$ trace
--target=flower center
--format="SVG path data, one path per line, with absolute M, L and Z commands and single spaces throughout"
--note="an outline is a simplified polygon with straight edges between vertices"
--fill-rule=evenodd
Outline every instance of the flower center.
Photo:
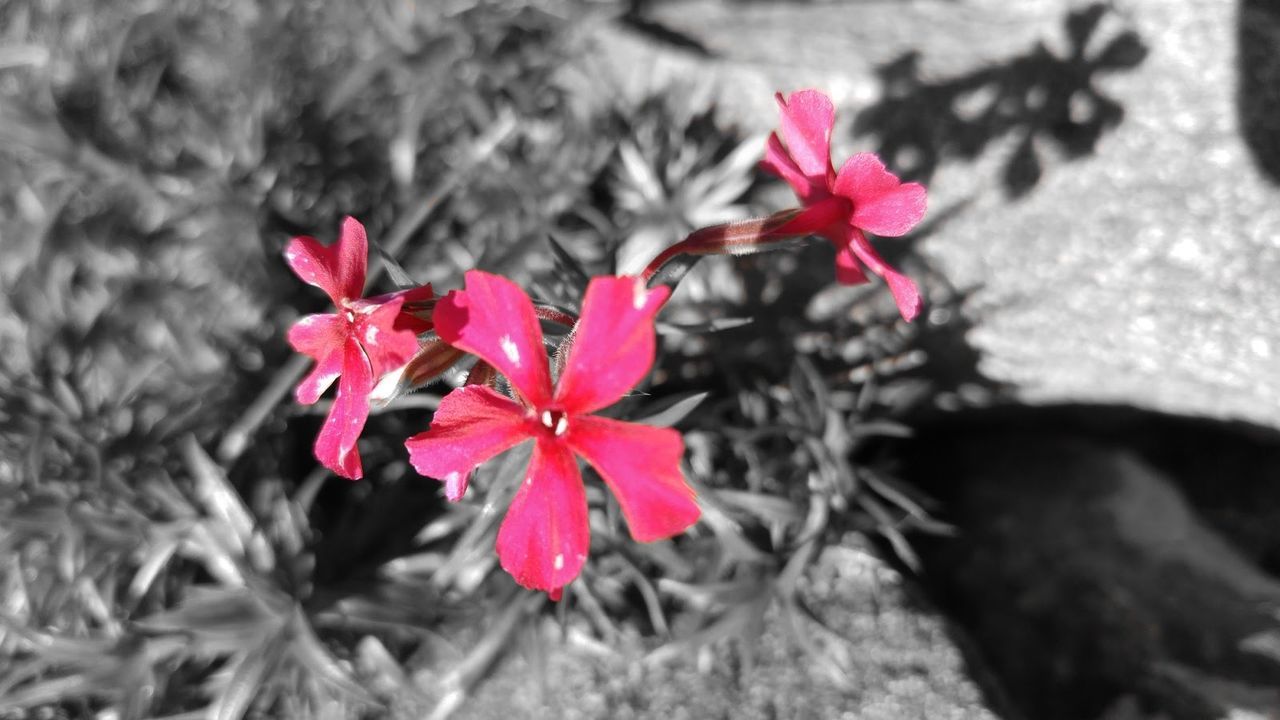
M 539 419 L 542 426 L 558 437 L 564 434 L 568 428 L 568 414 L 559 410 L 549 409 L 541 412 Z
M 355 323 L 357 316 L 357 311 L 350 300 L 344 299 L 337 305 L 340 315 L 349 323 Z

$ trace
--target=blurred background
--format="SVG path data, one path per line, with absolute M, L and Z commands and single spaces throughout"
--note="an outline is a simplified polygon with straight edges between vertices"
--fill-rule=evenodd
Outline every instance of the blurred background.
M 1280 371 L 1280 3 L 1273 0 L 1022 0 L 474 0 L 325 3 L 0 1 L 0 718 L 482 717 L 987 718 L 1259 718 L 1280 716 Z M 706 258 L 686 277 L 660 325 L 663 349 L 651 383 L 619 412 L 681 429 L 706 517 L 688 537 L 641 547 L 630 542 L 605 494 L 593 494 L 593 558 L 559 605 L 518 589 L 495 565 L 489 491 L 520 470 L 519 458 L 486 466 L 466 503 L 450 505 L 405 463 L 402 439 L 426 427 L 442 387 L 406 396 L 371 418 L 361 447 L 369 477 L 350 484 L 317 467 L 310 446 L 327 406 L 297 408 L 288 393 L 303 368 L 283 340 L 288 325 L 327 302 L 288 271 L 280 252 L 293 234 L 333 241 L 343 215 L 360 218 L 396 277 L 455 289 L 471 267 L 509 274 L 545 300 L 574 307 L 589 274 L 631 271 L 694 228 L 793 207 L 790 189 L 755 168 L 778 118 L 773 93 L 818 87 L 837 103 L 834 160 L 873 150 L 899 175 L 929 186 L 930 214 L 912 236 L 877 242 L 884 256 L 923 285 L 927 307 L 915 324 L 903 324 L 883 286 L 835 287 L 827 244 L 746 258 Z

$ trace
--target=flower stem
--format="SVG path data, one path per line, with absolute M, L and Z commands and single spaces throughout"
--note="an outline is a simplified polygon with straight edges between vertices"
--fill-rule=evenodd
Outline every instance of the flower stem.
M 572 328 L 576 326 L 578 318 L 571 314 L 552 306 L 539 304 L 534 304 L 535 315 L 540 319 L 556 323 L 567 328 Z
M 683 240 L 663 250 L 646 267 L 640 277 L 648 284 L 672 261 L 681 256 L 726 255 L 745 255 L 779 249 L 785 241 L 794 240 L 802 235 L 776 233 L 798 215 L 799 208 L 783 211 L 761 218 L 710 226 L 695 230 Z

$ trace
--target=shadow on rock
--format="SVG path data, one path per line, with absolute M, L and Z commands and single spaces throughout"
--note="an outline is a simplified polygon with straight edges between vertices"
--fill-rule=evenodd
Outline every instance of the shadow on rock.
M 1275 0 L 1241 0 L 1238 15 L 1238 113 L 1244 138 L 1258 165 L 1274 182 L 1280 183 L 1280 3 Z
M 1267 713 L 1280 706 L 1280 584 L 1275 575 L 1280 563 L 1280 491 L 1273 481 L 1280 469 L 1280 433 L 1250 426 L 1168 417 L 1126 408 L 1069 406 L 1046 408 L 1009 407 L 956 413 L 924 422 L 906 452 L 905 476 L 943 501 L 954 537 L 918 537 L 924 585 L 934 600 L 961 623 L 973 649 L 969 660 L 995 702 L 1006 697 L 1014 709 L 1005 715 L 1039 718 L 1217 718 L 1238 712 Z
M 880 137 L 879 151 L 889 165 L 911 179 L 927 182 L 944 159 L 975 159 L 995 140 L 1011 135 L 1017 138 L 1017 148 L 1003 170 L 1005 192 L 1011 197 L 1023 196 L 1037 184 L 1043 172 L 1036 139 L 1043 137 L 1056 143 L 1070 159 L 1090 154 L 1103 134 L 1123 121 L 1123 106 L 1095 88 L 1095 78 L 1101 74 L 1131 69 L 1142 63 L 1149 49 L 1134 30 L 1123 30 L 1097 50 L 1100 23 L 1111 11 L 1101 2 L 1067 14 L 1064 24 L 1070 48 L 1066 56 L 1058 56 L 1043 43 L 1038 43 L 1024 55 L 953 78 L 931 83 L 920 76 L 920 53 L 912 51 L 878 69 L 884 88 L 883 99 L 859 115 L 854 131 Z

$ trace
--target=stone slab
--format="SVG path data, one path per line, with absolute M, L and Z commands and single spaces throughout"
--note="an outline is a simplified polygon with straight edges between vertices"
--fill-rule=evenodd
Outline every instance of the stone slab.
M 932 720 L 995 720 L 967 672 L 943 620 L 911 602 L 898 574 L 855 540 L 823 550 L 802 583 L 802 596 L 826 629 L 805 618 L 800 621 L 801 631 L 840 671 L 802 647 L 774 603 L 765 616 L 762 637 L 749 643 L 754 661 L 749 665 L 724 641 L 700 651 L 689 650 L 656 664 L 643 661 L 644 646 L 653 647 L 652 641 L 632 638 L 607 647 L 591 641 L 575 628 L 565 633 L 549 618 L 534 631 L 536 650 L 527 641 L 479 690 L 479 695 L 463 704 L 456 717 L 469 720 L 502 720 L 518 708 L 520 717 L 693 720 L 701 718 L 733 718 L 743 720 L 778 720 L 818 718 L 873 720 L 925 718 Z
M 1256 166 L 1242 137 L 1237 108 L 1237 4 L 1229 0 L 1118 0 L 1100 36 L 1135 29 L 1150 52 L 1136 69 L 1099 77 L 1096 88 L 1124 106 L 1124 119 L 1087 156 L 1070 161 L 1038 139 L 1044 174 L 1022 199 L 1011 200 L 1001 189 L 1001 176 L 1019 138 L 998 139 L 973 161 L 944 161 L 930 180 L 932 213 L 965 203 L 959 213 L 922 243 L 923 252 L 955 286 L 977 289 L 966 308 L 976 323 L 969 339 L 983 354 L 982 370 L 994 379 L 1013 383 L 1027 402 L 1118 402 L 1163 411 L 1280 424 L 1280 192 Z M 702 42 L 711 58 L 658 45 L 614 25 L 593 28 L 600 67 L 631 92 L 652 91 L 671 78 L 711 87 L 727 115 L 749 131 L 768 131 L 776 121 L 772 92 L 815 85 L 831 92 L 845 116 L 835 135 L 837 155 L 875 148 L 874 138 L 851 136 L 847 129 L 855 114 L 881 97 L 877 68 L 911 50 L 920 52 L 922 77 L 943 80 L 1024 55 L 1040 41 L 1053 52 L 1065 52 L 1064 18 L 1087 4 L 1063 0 L 935 2 L 777 3 L 721 2 L 659 3 L 650 12 L 655 19 Z

